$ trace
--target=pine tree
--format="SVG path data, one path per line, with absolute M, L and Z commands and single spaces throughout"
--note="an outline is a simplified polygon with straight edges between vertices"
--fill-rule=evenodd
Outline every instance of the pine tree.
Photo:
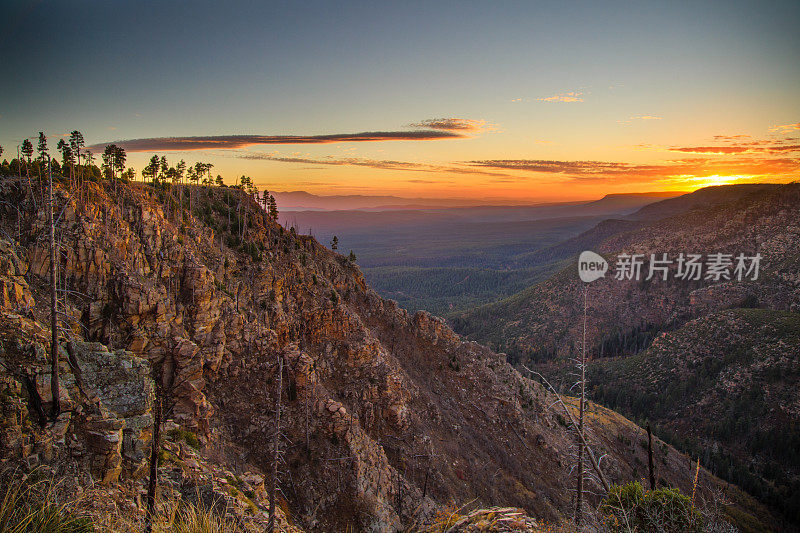
M 64 166 L 70 165 L 70 178 L 72 178 L 72 165 L 74 157 L 71 146 L 61 138 L 57 144 L 57 150 L 61 153 L 62 157 L 62 171 Z
M 114 158 L 116 145 L 111 144 L 105 147 L 102 157 L 102 167 L 105 175 L 107 179 L 111 180 L 114 176 Z
M 29 196 L 30 200 L 33 204 L 34 209 L 36 209 L 36 201 L 34 196 L 31 182 L 30 177 L 30 168 L 31 159 L 33 152 L 33 148 L 32 144 L 29 139 L 25 139 L 22 144 L 21 149 L 22 154 L 24 157 L 26 174 L 29 191 Z
M 47 143 L 47 139 L 43 132 L 40 131 L 38 138 L 37 151 L 39 155 L 38 159 L 41 162 L 41 166 L 44 166 L 45 158 L 49 156 Z
M 276 201 L 274 196 L 270 195 L 269 200 L 269 214 L 270 218 L 274 221 L 278 221 L 278 210 Z
M 74 158 L 76 159 L 76 164 L 80 166 L 81 153 L 84 146 L 84 138 L 81 132 L 77 130 L 73 130 L 70 134 L 69 145 Z M 71 177 L 74 173 L 72 166 L 72 161 L 70 161 L 71 169 Z
M 182 183 L 186 169 L 186 162 L 182 159 L 181 159 L 176 166 L 176 171 L 177 175 L 178 183 Z
M 26 172 L 28 180 L 30 184 L 30 175 L 28 166 L 30 165 L 33 152 L 33 146 L 29 139 L 25 139 L 22 144 L 21 150 L 26 162 Z
M 73 158 L 75 158 L 75 163 L 70 160 L 69 166 L 70 186 L 77 177 L 78 186 L 81 186 L 83 182 L 83 171 L 81 168 L 81 152 L 83 149 L 84 143 L 83 138 L 83 134 L 77 130 L 73 130 L 69 135 L 69 147 Z M 75 164 L 78 164 L 78 176 L 75 175 Z
M 125 171 L 126 158 L 127 156 L 125 150 L 121 147 L 114 145 L 113 164 L 115 171 L 121 173 Z
M 331 248 L 334 252 L 335 251 L 338 249 L 338 237 L 334 235 L 332 240 L 331 243 Z
M 169 167 L 168 162 L 165 156 L 161 156 L 159 163 L 158 171 L 159 175 L 159 181 L 167 181 L 167 176 L 169 171 Z
M 158 155 L 153 155 L 150 160 L 148 164 L 143 168 L 142 172 L 143 178 L 148 178 L 155 184 L 157 180 L 158 174 L 158 169 L 160 164 Z

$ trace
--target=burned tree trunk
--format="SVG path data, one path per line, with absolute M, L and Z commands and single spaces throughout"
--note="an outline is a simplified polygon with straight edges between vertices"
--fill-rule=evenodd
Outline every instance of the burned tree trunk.
M 584 485 L 583 458 L 584 448 L 584 423 L 585 401 L 585 392 L 586 378 L 585 374 L 586 356 L 586 328 L 587 314 L 588 292 L 588 286 L 584 286 L 584 312 L 583 335 L 582 345 L 579 368 L 580 372 L 580 394 L 579 409 L 578 432 L 579 432 L 578 445 L 577 476 L 576 498 L 575 519 L 576 524 L 580 524 L 582 517 L 582 512 Z
M 283 360 L 280 354 L 278 354 L 276 382 L 275 397 L 275 419 L 273 441 L 273 462 L 270 482 L 269 501 L 269 515 L 268 530 L 270 533 L 274 532 L 275 522 L 276 489 L 277 485 L 278 467 L 280 456 L 280 420 L 281 404 L 282 384 Z
M 29 400 L 29 404 L 37 415 L 40 426 L 45 428 L 47 421 L 47 417 L 44 410 L 36 382 L 36 375 L 28 375 L 27 372 L 22 372 L 22 380 L 28 394 Z
M 649 477 L 650 489 L 653 490 L 656 488 L 654 469 L 653 453 L 652 446 L 652 434 L 650 425 L 648 424 L 646 428 L 648 436 L 648 461 Z
M 160 379 L 155 379 L 155 391 L 156 395 L 154 409 L 152 438 L 151 445 L 151 451 L 149 461 L 149 477 L 147 498 L 146 505 L 146 531 L 149 533 L 152 531 L 153 519 L 155 511 L 155 505 L 156 491 L 158 482 L 157 478 L 158 472 L 158 457 L 160 450 L 160 437 L 162 418 L 162 385 Z
M 51 419 L 55 419 L 61 414 L 60 397 L 59 372 L 58 318 L 57 313 L 56 258 L 54 207 L 53 187 L 51 166 L 48 161 L 49 197 L 50 254 L 50 281 L 51 327 L 51 390 L 52 400 Z

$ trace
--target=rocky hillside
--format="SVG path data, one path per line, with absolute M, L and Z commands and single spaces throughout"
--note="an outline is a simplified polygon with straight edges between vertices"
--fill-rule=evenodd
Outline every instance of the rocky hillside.
M 628 219 L 644 221 L 654 221 L 696 210 L 706 209 L 711 206 L 734 202 L 755 193 L 773 191 L 781 187 L 779 184 L 759 183 L 751 184 L 737 184 L 705 187 L 688 194 L 666 199 L 646 205 L 627 217 Z
M 639 228 L 614 234 L 599 243 L 594 250 L 609 259 L 609 273 L 589 286 L 587 342 L 593 355 L 603 357 L 634 353 L 647 346 L 659 332 L 673 329 L 693 318 L 718 309 L 744 306 L 797 311 L 800 303 L 800 183 L 758 189 L 735 200 L 651 222 Z M 577 262 L 575 258 L 568 266 L 548 280 L 505 300 L 451 317 L 457 332 L 511 354 L 512 361 L 534 363 L 566 358 L 575 353 L 582 329 L 584 284 L 577 277 Z M 646 280 L 651 254 L 666 254 L 673 259 L 681 253 L 723 253 L 753 255 L 758 251 L 762 256 L 758 280 L 675 280 L 676 264 L 671 265 L 669 278 Z M 615 258 L 621 253 L 645 255 L 641 279 L 614 279 Z
M 590 371 L 593 398 L 638 420 L 648 420 L 657 426 L 656 431 L 673 443 L 697 456 L 715 473 L 733 481 L 785 513 L 791 521 L 800 522 L 800 401 L 797 394 L 800 381 L 798 354 L 800 347 L 800 313 L 759 309 L 738 309 L 718 312 L 692 321 L 675 331 L 663 334 L 646 351 L 634 356 L 610 361 L 595 360 Z
M 191 187 L 176 189 L 104 184 L 72 196 L 58 186 L 58 219 L 62 415 L 41 429 L 37 419 L 49 406 L 47 217 L 41 208 L 41 192 L 13 179 L 0 184 L 3 262 L 0 279 L 3 422 L 0 434 L 3 462 L 29 469 L 41 464 L 80 490 L 106 491 L 106 497 L 91 498 L 101 519 L 113 511 L 140 517 L 152 427 L 153 378 L 164 387 L 168 441 L 161 455 L 162 502 L 172 498 L 225 498 L 229 515 L 258 530 L 265 518 L 263 481 L 272 464 L 271 448 L 278 362 L 283 362 L 280 482 L 282 530 L 331 531 L 359 530 L 398 531 L 431 520 L 448 507 L 501 505 L 521 508 L 538 521 L 558 522 L 573 511 L 568 472 L 571 435 L 561 414 L 548 408 L 554 399 L 537 383 L 524 378 L 499 355 L 473 342 L 465 342 L 440 319 L 421 312 L 412 316 L 367 288 L 357 266 L 308 237 L 289 232 L 267 218 L 253 198 L 235 189 Z M 610 481 L 621 482 L 645 476 L 641 429 L 614 413 L 593 405 L 588 420 L 588 437 L 607 458 L 603 466 Z M 704 499 L 725 492 L 740 525 L 770 523 L 769 513 L 739 491 L 704 471 L 700 480 Z M 688 457 L 659 444 L 659 478 L 691 493 L 692 470 Z
M 695 209 L 608 236 L 593 248 L 609 260 L 609 273 L 588 286 L 587 341 L 589 358 L 595 359 L 590 375 L 595 385 L 595 399 L 642 422 L 649 420 L 658 423 L 657 433 L 686 452 L 700 455 L 706 465 L 723 478 L 739 483 L 797 523 L 796 502 L 799 495 L 793 455 L 785 447 L 797 439 L 798 413 L 786 391 L 796 389 L 796 369 L 800 355 L 800 340 L 794 330 L 800 306 L 800 184 L 715 191 L 715 198 L 734 198 L 730 201 Z M 571 382 L 569 357 L 579 352 L 583 323 L 583 283 L 577 278 L 577 261 L 552 278 L 509 299 L 453 318 L 456 330 L 508 352 L 511 363 L 533 365 L 565 385 Z M 676 265 L 672 265 L 668 279 L 645 280 L 650 254 L 719 253 L 762 255 L 758 280 L 676 280 Z M 640 281 L 614 279 L 615 259 L 621 253 L 645 255 Z M 667 212 L 675 209 L 676 198 L 660 202 Z

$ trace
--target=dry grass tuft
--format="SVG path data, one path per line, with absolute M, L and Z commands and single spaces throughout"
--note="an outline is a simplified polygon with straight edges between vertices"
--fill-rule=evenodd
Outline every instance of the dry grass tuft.
M 78 510 L 78 501 L 74 499 L 62 498 L 57 486 L 51 479 L 43 478 L 35 471 L 29 475 L 23 475 L 17 471 L 8 471 L 0 474 L 0 489 L 2 496 L 0 503 L 0 533 L 89 533 L 95 531 L 90 519 Z

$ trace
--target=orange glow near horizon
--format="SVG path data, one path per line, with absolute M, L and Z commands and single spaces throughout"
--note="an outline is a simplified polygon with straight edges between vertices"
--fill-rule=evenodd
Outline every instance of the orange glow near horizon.
M 614 124 L 604 137 L 568 129 L 555 122 L 548 137 L 528 130 L 529 124 L 498 123 L 480 118 L 433 118 L 405 126 L 425 135 L 411 141 L 401 129 L 376 135 L 383 140 L 351 142 L 352 137 L 364 134 L 329 134 L 300 136 L 310 142 L 302 144 L 284 144 L 285 137 L 263 135 L 219 137 L 232 144 L 228 149 L 176 150 L 175 145 L 191 147 L 192 138 L 171 137 L 128 140 L 132 148 L 147 145 L 153 152 L 134 149 L 129 155 L 130 166 L 142 169 L 152 153 L 166 154 L 170 162 L 179 160 L 211 162 L 226 182 L 233 183 L 236 176 L 249 175 L 260 189 L 280 192 L 303 191 L 318 195 L 388 195 L 406 198 L 443 198 L 525 203 L 590 200 L 617 193 L 689 192 L 706 186 L 762 182 L 787 183 L 800 179 L 800 137 L 790 129 L 776 131 L 768 126 L 719 130 L 712 125 L 669 124 L 668 120 L 635 120 L 653 115 L 630 115 L 633 125 Z M 458 137 L 440 138 L 437 129 L 458 131 Z M 242 137 L 259 140 L 242 148 Z M 470 128 L 469 135 L 459 133 Z
M 728 176 L 713 175 L 705 177 L 695 177 L 691 179 L 697 182 L 701 188 L 704 187 L 726 185 L 753 181 L 754 176 L 746 176 L 738 175 Z

